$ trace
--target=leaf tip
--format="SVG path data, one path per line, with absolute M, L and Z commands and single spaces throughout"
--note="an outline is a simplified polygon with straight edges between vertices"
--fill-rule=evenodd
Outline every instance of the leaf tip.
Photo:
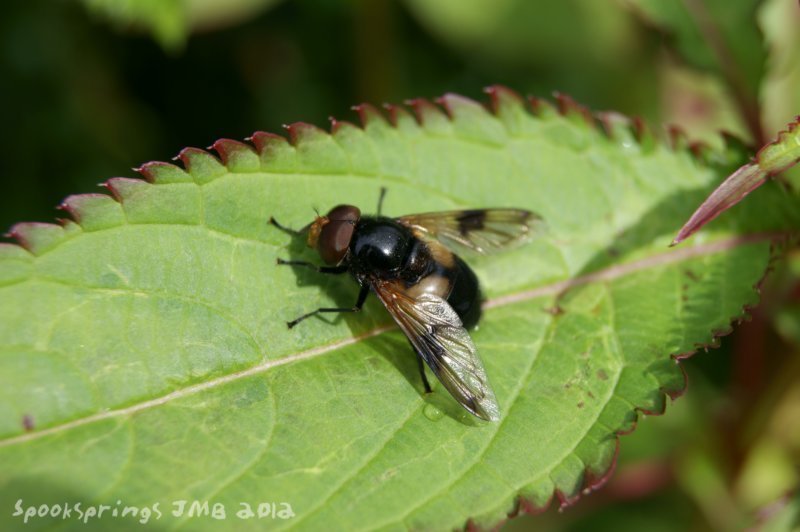
M 225 165 L 216 157 L 207 151 L 192 147 L 187 147 L 180 151 L 177 157 L 182 163 L 186 171 L 196 183 L 204 183 L 210 181 L 223 174 L 227 171 Z
M 350 107 L 357 114 L 362 127 L 366 129 L 372 125 L 376 124 L 385 124 L 387 121 L 379 109 L 372 105 L 367 103 L 363 103 Z
M 73 220 L 79 224 L 82 222 L 88 209 L 90 209 L 92 204 L 99 202 L 116 201 L 106 194 L 94 193 L 88 193 L 86 194 L 79 194 L 67 196 L 57 207 L 57 208 L 66 212 L 71 216 Z
M 191 173 L 193 166 L 198 159 L 211 156 L 207 152 L 198 148 L 190 147 L 186 147 L 181 150 L 173 160 L 179 160 L 183 165 L 187 172 Z
M 554 92 L 553 95 L 556 100 L 559 113 L 566 118 L 581 120 L 594 129 L 595 123 L 591 113 L 587 107 L 579 104 L 569 95 L 559 92 Z
M 21 222 L 12 226 L 4 236 L 14 239 L 18 244 L 21 247 L 34 255 L 39 255 L 54 245 L 64 237 L 65 233 L 63 226 L 54 224 L 38 222 Z
M 716 188 L 696 210 L 681 228 L 672 242 L 679 243 L 687 238 L 724 212 L 741 201 L 751 192 L 763 184 L 767 178 L 766 173 L 756 164 L 751 163 L 741 167 L 727 178 Z
M 114 200 L 121 204 L 132 195 L 133 191 L 143 186 L 150 186 L 150 184 L 140 179 L 121 177 L 109 178 L 106 182 L 99 184 L 109 191 Z
M 141 175 L 147 182 L 156 184 L 161 183 L 190 182 L 192 178 L 187 172 L 175 165 L 170 163 L 158 161 L 151 161 L 133 169 L 137 173 Z
M 773 141 L 765 145 L 759 149 L 755 156 L 755 162 L 762 167 L 769 177 L 771 177 L 783 171 L 800 162 L 800 115 L 797 115 L 792 122 L 788 124 L 786 128 L 778 133 Z
M 331 134 L 335 135 L 349 128 L 354 129 L 358 129 L 358 126 L 349 121 L 336 119 L 334 116 L 329 116 L 329 120 L 331 124 Z
M 326 132 L 320 128 L 312 124 L 304 122 L 295 122 L 290 124 L 284 124 L 283 127 L 287 130 L 289 137 L 289 141 L 294 147 L 304 142 L 315 140 L 327 136 Z
M 528 96 L 528 102 L 531 113 L 535 116 L 540 117 L 546 117 L 557 113 L 556 108 L 548 100 L 534 96 Z
M 254 146 L 259 154 L 261 154 L 277 144 L 283 146 L 287 144 L 288 142 L 286 138 L 280 135 L 262 131 L 255 131 L 248 139 Z
M 242 173 L 255 172 L 260 170 L 261 164 L 259 156 L 254 147 L 244 142 L 232 139 L 222 138 L 214 142 L 210 148 L 217 152 L 223 165 L 230 171 L 236 173 Z
M 689 145 L 688 137 L 684 129 L 677 125 L 673 124 L 667 124 L 666 128 L 668 144 L 671 149 L 676 152 L 686 150 L 688 149 Z
M 253 154 L 253 148 L 242 142 L 237 140 L 222 138 L 214 142 L 209 148 L 212 149 L 219 155 L 222 162 L 226 166 L 236 158 Z
M 609 464 L 604 471 L 597 472 L 587 467 L 584 478 L 583 487 L 581 491 L 581 495 L 586 496 L 606 485 L 613 476 L 617 466 L 619 458 L 620 446 L 620 437 L 615 437 L 615 448 Z
M 568 495 L 558 488 L 555 492 L 555 498 L 559 501 L 559 505 L 558 512 L 561 513 L 567 508 L 574 505 L 580 498 L 580 491 L 572 495 Z
M 444 114 L 435 104 L 428 100 L 423 98 L 417 98 L 413 99 L 407 100 L 404 103 L 411 108 L 419 125 L 424 126 L 430 122 L 435 122 L 440 118 L 444 117 Z
M 416 124 L 420 123 L 413 117 L 404 106 L 395 104 L 385 103 L 382 107 L 386 110 L 389 123 L 394 127 L 398 127 L 401 121 L 412 122 Z
M 445 93 L 444 95 L 436 99 L 436 103 L 442 107 L 451 120 L 455 119 L 460 113 L 463 110 L 470 108 L 474 109 L 478 108 L 484 111 L 484 107 L 476 101 L 467 97 L 454 93 Z
M 657 140 L 651 129 L 645 120 L 640 116 L 634 116 L 632 122 L 634 135 L 637 142 L 644 152 L 650 152 L 657 146 Z
M 625 115 L 621 113 L 613 111 L 603 111 L 597 113 L 597 119 L 606 137 L 615 141 L 624 141 L 630 139 L 631 135 L 631 120 Z
M 689 151 L 696 160 L 702 162 L 706 162 L 710 160 L 713 154 L 713 150 L 709 144 L 703 141 L 696 140 L 689 142 L 688 149 Z
M 510 106 L 518 107 L 524 103 L 524 99 L 516 92 L 506 86 L 495 84 L 484 88 L 483 92 L 489 96 L 489 108 L 494 114 L 498 114 L 503 108 Z

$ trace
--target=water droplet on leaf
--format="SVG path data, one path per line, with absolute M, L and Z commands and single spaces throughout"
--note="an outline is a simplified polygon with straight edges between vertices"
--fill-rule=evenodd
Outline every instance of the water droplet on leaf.
M 426 417 L 432 421 L 437 421 L 441 419 L 444 415 L 443 411 L 438 408 L 432 404 L 428 404 L 424 407 L 423 412 Z

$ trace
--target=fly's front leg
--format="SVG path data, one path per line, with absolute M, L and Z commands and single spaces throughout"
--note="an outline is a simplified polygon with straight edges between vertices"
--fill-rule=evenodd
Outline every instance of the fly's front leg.
M 318 266 L 306 261 L 296 261 L 277 258 L 277 264 L 280 265 L 301 266 L 310 268 L 320 273 L 325 273 L 336 274 L 343 273 L 347 270 L 346 266 L 327 267 L 323 266 Z M 296 230 L 285 226 L 279 223 L 274 217 L 270 217 L 269 223 L 281 230 L 293 236 L 301 236 L 307 229 L 307 227 L 300 230 Z
M 349 308 L 319 308 L 313 311 L 303 315 L 291 321 L 287 322 L 287 327 L 292 328 L 300 322 L 310 317 L 320 313 L 329 313 L 360 312 L 369 293 L 369 286 L 362 286 L 356 302 L 354 306 Z
M 279 229 L 284 232 L 294 236 L 299 236 L 303 234 L 306 228 L 299 230 L 293 229 L 283 225 L 278 222 L 274 217 L 270 217 L 269 222 L 271 224 Z
M 380 189 L 377 210 L 377 215 L 380 216 L 382 215 L 382 209 L 385 196 L 387 191 L 386 187 L 381 187 Z

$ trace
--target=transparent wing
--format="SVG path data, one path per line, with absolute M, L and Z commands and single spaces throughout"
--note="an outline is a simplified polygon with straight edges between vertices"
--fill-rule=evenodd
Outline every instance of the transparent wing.
M 408 297 L 400 283 L 375 280 L 372 288 L 423 359 L 448 391 L 461 405 L 473 414 L 485 420 L 494 421 L 499 420 L 499 408 L 474 344 L 457 314 L 447 302 L 440 297 L 426 293 L 416 298 Z
M 517 245 L 544 231 L 544 224 L 540 216 L 528 210 L 516 209 L 478 209 L 416 214 L 399 217 L 397 221 L 422 234 L 418 236 L 430 236 L 449 246 L 455 244 L 463 246 L 481 253 L 487 253 Z

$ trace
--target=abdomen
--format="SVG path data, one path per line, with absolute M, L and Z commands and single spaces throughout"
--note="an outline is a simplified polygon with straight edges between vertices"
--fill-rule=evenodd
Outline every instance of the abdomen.
M 427 242 L 417 241 L 406 259 L 404 271 L 407 295 L 416 298 L 425 293 L 436 295 L 446 300 L 459 316 L 465 327 L 470 328 L 477 324 L 481 313 L 481 296 L 477 277 L 465 262 L 437 242 Z
M 453 285 L 452 290 L 447 300 L 459 316 L 466 328 L 472 328 L 477 324 L 481 315 L 481 295 L 478 280 L 475 274 L 467 264 L 457 256 L 454 255 L 455 262 L 453 270 Z

